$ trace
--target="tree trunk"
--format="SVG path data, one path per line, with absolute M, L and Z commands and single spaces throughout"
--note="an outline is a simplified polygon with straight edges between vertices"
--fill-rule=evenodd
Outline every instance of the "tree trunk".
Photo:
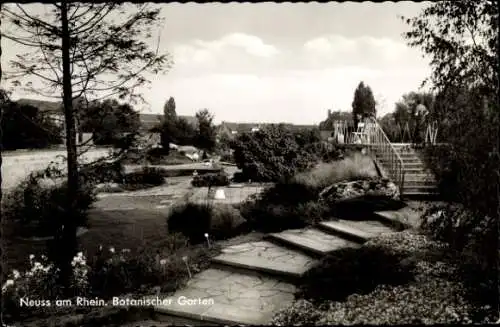
M 68 176 L 68 185 L 67 189 L 68 193 L 68 201 L 66 211 L 66 215 L 62 223 L 62 232 L 59 239 L 58 249 L 61 253 L 58 256 L 60 260 L 61 280 L 69 297 L 70 295 L 70 282 L 72 274 L 71 262 L 77 250 L 77 243 L 76 234 L 77 230 L 76 219 L 76 203 L 79 187 L 79 182 L 77 156 L 75 120 L 72 101 L 72 84 L 70 66 L 70 37 L 68 19 L 68 8 L 67 3 L 63 1 L 61 5 L 62 37 L 62 55 L 63 77 L 63 100 L 66 131 L 67 166 Z

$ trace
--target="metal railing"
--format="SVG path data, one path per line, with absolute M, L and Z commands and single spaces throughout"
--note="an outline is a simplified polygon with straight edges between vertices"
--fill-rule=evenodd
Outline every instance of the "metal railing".
M 404 169 L 403 160 L 377 121 L 374 117 L 370 117 L 365 120 L 364 136 L 363 144 L 367 145 L 371 151 L 370 151 L 379 161 L 383 161 L 384 168 L 389 175 L 389 176 L 399 188 L 400 194 L 402 197 L 405 173 Z

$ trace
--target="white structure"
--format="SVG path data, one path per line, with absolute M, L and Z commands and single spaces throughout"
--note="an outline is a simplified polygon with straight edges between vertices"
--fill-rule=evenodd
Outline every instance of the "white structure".
M 221 200 L 226 199 L 225 192 L 224 194 L 224 189 L 220 188 L 218 188 L 215 193 L 214 198 L 216 200 Z

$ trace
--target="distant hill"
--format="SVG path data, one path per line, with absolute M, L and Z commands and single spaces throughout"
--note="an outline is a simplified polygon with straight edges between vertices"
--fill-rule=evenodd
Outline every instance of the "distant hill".
M 20 105 L 30 105 L 39 109 L 40 112 L 55 113 L 63 113 L 63 107 L 61 102 L 46 101 L 42 100 L 28 99 L 22 98 L 15 102 L 19 104 Z

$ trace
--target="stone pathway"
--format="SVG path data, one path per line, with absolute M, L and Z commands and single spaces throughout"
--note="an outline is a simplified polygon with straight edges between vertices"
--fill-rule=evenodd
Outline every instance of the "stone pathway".
M 268 325 L 275 313 L 293 302 L 296 289 L 295 282 L 307 271 L 317 263 L 320 257 L 346 247 L 357 247 L 367 240 L 380 234 L 397 231 L 401 226 L 392 227 L 392 220 L 385 217 L 391 214 L 376 215 L 380 221 L 366 220 L 362 221 L 342 220 L 323 222 L 314 227 L 286 231 L 265 235 L 264 240 L 248 242 L 224 247 L 220 255 L 212 259 L 212 267 L 193 276 L 186 286 L 171 296 L 165 298 L 163 304 L 155 307 L 155 319 L 160 322 L 173 322 L 183 318 L 190 325 Z

